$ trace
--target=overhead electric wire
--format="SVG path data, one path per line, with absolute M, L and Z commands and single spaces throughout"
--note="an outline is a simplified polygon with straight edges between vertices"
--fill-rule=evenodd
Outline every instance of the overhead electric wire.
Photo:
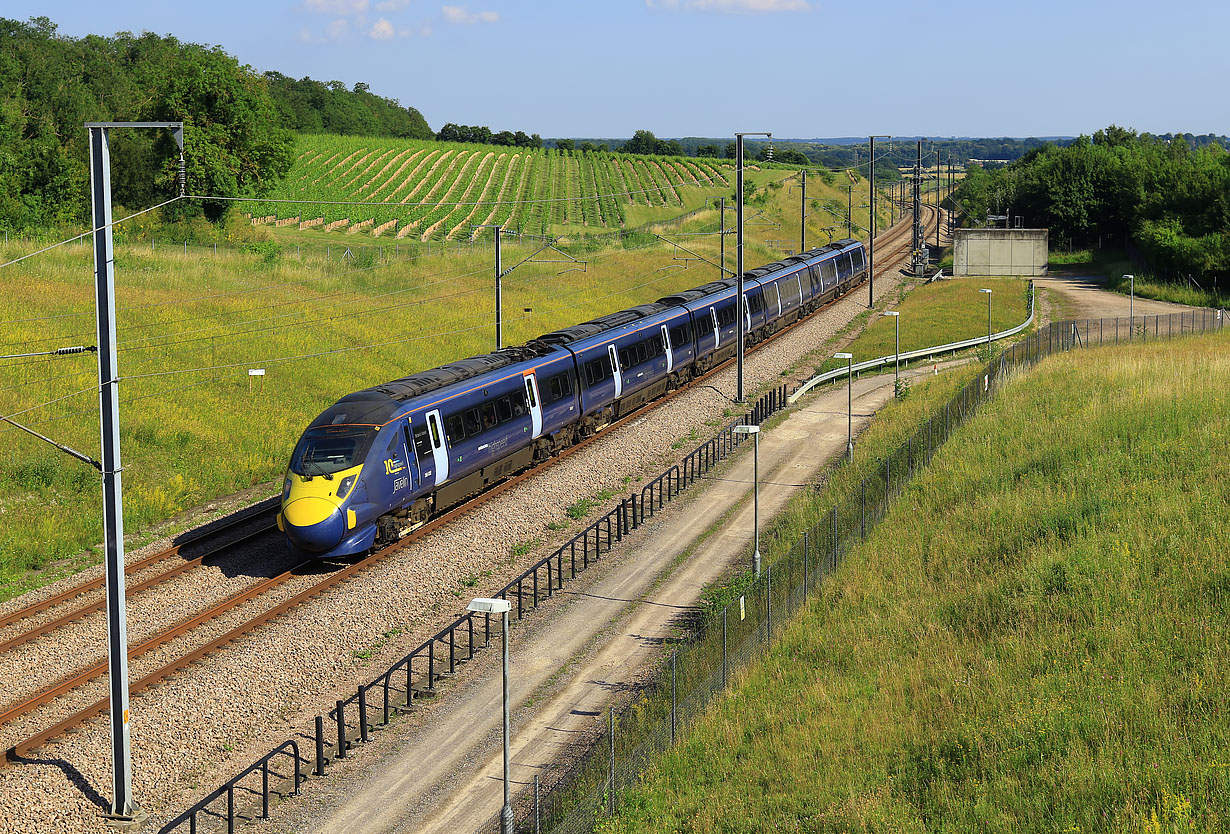
M 4 263 L 0 263 L 0 269 L 4 268 L 88 236 L 107 228 L 107 223 L 102 226 L 93 228 L 76 236 L 59 242 L 52 245 Z M 114 220 L 108 225 L 112 227 L 126 221 L 158 209 L 185 198 L 184 195 L 180 195 L 161 203 L 134 213 L 118 220 Z

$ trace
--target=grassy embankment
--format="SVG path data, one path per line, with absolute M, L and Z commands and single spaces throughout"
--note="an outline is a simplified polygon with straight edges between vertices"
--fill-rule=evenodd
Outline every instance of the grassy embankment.
M 949 441 L 861 547 L 857 548 L 763 660 L 749 669 L 637 789 L 621 796 L 622 811 L 602 831 L 1223 831 L 1230 821 L 1230 733 L 1225 718 L 1229 581 L 1224 555 L 1230 532 L 1225 438 L 1230 435 L 1230 337 L 1223 335 L 1125 348 L 1104 348 L 1057 356 L 1007 386 Z M 864 443 L 896 442 L 872 428 Z
M 1135 274 L 1134 293 L 1139 297 L 1200 307 L 1230 308 L 1230 293 L 1198 288 L 1190 284 L 1166 281 L 1138 271 L 1136 267 L 1122 250 L 1105 249 L 1101 250 L 1078 250 L 1070 253 L 1051 251 L 1047 264 L 1053 269 L 1059 269 L 1070 273 L 1077 270 L 1107 277 L 1106 288 L 1127 296 L 1130 290 L 1129 281 L 1122 277 L 1128 274 Z
M 368 248 L 346 266 L 305 244 L 300 255 L 256 243 L 244 251 L 170 247 L 136 242 L 159 231 L 144 218 L 118 233 L 116 268 L 120 332 L 121 412 L 126 531 L 138 542 L 148 540 L 153 526 L 194 505 L 278 479 L 299 432 L 319 411 L 346 392 L 493 348 L 490 244 L 428 253 L 403 241 L 399 259 L 388 244 L 382 261 Z M 0 541 L 0 600 L 96 561 L 93 545 L 101 539 L 96 472 L 11 427 L 4 427 L 0 461 L 0 515 L 6 522 Z M 504 279 L 505 344 L 520 343 L 549 330 L 714 279 L 717 267 L 695 261 L 683 270 L 672 247 L 646 236 L 626 249 L 612 244 L 577 252 L 586 270 L 567 271 L 569 264 L 525 264 Z M 88 245 L 64 247 L 8 268 L 0 294 L 0 320 L 5 322 L 3 353 L 23 353 L 94 342 L 92 264 Z M 94 359 L 90 355 L 0 362 L 0 411 L 97 458 L 98 441 Z M 764 215 L 797 223 L 797 198 L 777 182 L 789 172 L 774 169 L 748 177 L 761 185 Z M 748 264 L 759 264 L 781 256 L 785 249 L 768 243 L 780 229 L 748 224 Z M 688 248 L 717 262 L 718 236 L 685 237 Z M 713 231 L 718 212 L 709 210 L 683 224 L 682 231 Z M 508 240 L 503 253 L 506 268 L 529 256 L 534 249 Z M 14 239 L 0 255 L 6 261 L 34 248 Z M 248 367 L 265 367 L 267 376 L 249 391 Z M 304 239 L 285 228 L 270 237 L 280 243 Z M 195 368 L 213 369 L 158 377 L 149 374 Z M 358 246 L 362 237 L 335 235 L 332 239 Z

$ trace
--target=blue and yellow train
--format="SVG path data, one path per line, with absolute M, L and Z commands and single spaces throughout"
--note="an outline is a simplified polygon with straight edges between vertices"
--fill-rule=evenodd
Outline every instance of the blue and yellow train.
M 626 413 L 706 372 L 735 354 L 740 314 L 744 319 L 746 344 L 752 346 L 866 280 L 865 248 L 858 240 L 843 240 L 746 272 L 742 305 L 737 304 L 737 279 L 721 280 L 541 336 L 527 344 L 455 362 L 347 395 L 314 420 L 297 443 L 286 474 L 278 523 L 295 550 L 322 558 L 352 555 L 395 541 L 439 512 L 597 432 Z

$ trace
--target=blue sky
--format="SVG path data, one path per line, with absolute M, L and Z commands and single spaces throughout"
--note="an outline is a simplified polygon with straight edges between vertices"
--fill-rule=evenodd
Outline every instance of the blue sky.
M 643 127 L 662 137 L 731 135 L 736 131 L 771 131 L 781 139 L 882 134 L 938 136 L 1073 135 L 1115 123 L 1144 131 L 1230 134 L 1230 97 L 1225 93 L 1230 57 L 1223 40 L 1230 29 L 1230 6 L 1219 2 L 1087 2 L 1083 0 L 1033 0 L 1027 3 L 818 0 L 533 0 L 215 0 L 208 2 L 5 0 L 0 15 L 17 19 L 46 14 L 69 36 L 146 30 L 221 47 L 258 70 L 354 83 L 418 108 L 434 130 L 449 121 L 558 137 L 624 137 Z

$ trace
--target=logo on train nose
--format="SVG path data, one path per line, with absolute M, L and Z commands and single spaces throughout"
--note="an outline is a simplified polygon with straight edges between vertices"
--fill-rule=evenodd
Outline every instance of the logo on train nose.
M 384 462 L 386 475 L 392 475 L 403 471 L 405 467 L 403 461 L 398 458 L 395 458 L 390 460 L 386 459 Z

